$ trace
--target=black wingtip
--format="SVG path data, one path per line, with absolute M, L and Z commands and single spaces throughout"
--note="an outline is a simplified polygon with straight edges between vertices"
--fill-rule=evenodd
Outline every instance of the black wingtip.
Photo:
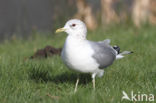
M 130 53 L 134 53 L 132 50 Z
M 115 46 L 112 47 L 117 51 L 118 55 L 120 52 L 120 47 L 115 45 Z

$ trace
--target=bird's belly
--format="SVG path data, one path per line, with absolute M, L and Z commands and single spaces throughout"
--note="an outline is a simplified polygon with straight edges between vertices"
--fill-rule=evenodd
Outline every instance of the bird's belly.
M 77 47 L 73 48 L 72 46 L 72 49 L 64 49 L 62 52 L 62 58 L 64 62 L 69 68 L 70 69 L 74 70 L 75 71 L 86 73 L 92 73 L 96 71 L 97 68 L 98 70 L 98 65 L 96 61 L 92 58 L 92 50 L 89 49 L 91 48 Z

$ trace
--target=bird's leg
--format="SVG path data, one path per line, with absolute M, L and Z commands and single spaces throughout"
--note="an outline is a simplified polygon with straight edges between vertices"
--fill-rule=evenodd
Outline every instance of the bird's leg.
M 79 76 L 78 76 L 75 86 L 74 94 L 75 93 L 76 93 L 79 81 Z
M 93 88 L 95 91 L 95 79 L 94 77 L 92 81 L 93 83 Z
M 96 73 L 93 73 L 92 76 L 93 88 L 95 91 L 95 79 Z

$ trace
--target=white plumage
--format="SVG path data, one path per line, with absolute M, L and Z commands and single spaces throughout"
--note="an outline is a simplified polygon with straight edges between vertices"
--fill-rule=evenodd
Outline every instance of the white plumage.
M 64 47 L 62 53 L 62 58 L 66 65 L 71 69 L 79 72 L 88 73 L 93 73 L 98 71 L 98 67 L 99 65 L 96 61 L 92 56 L 94 53 L 93 49 L 92 48 L 89 44 L 87 40 L 80 40 L 75 38 L 71 36 L 68 36 L 65 42 Z

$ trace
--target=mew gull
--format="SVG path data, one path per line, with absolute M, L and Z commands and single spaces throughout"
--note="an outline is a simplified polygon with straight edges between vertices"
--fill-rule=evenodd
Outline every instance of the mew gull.
M 117 46 L 112 47 L 110 44 L 110 40 L 108 39 L 107 39 L 103 41 L 96 42 L 87 40 L 86 38 L 87 34 L 87 29 L 85 24 L 80 20 L 76 19 L 72 19 L 72 20 L 67 21 L 64 27 L 56 30 L 56 33 L 65 31 L 68 35 L 65 42 L 62 52 L 61 56 L 63 60 L 63 61 L 67 66 L 70 69 L 78 72 L 85 73 L 90 73 L 92 77 L 93 87 L 95 90 L 95 79 L 96 75 L 100 77 L 103 76 L 104 71 L 104 67 L 105 68 L 111 65 L 114 61 L 114 60 L 119 59 L 124 57 L 124 54 L 129 54 L 133 52 L 125 51 L 121 53 L 120 52 L 120 48 Z M 79 79 L 78 77 L 76 83 L 75 88 L 75 92 L 77 91 L 78 81 L 79 83 Z

